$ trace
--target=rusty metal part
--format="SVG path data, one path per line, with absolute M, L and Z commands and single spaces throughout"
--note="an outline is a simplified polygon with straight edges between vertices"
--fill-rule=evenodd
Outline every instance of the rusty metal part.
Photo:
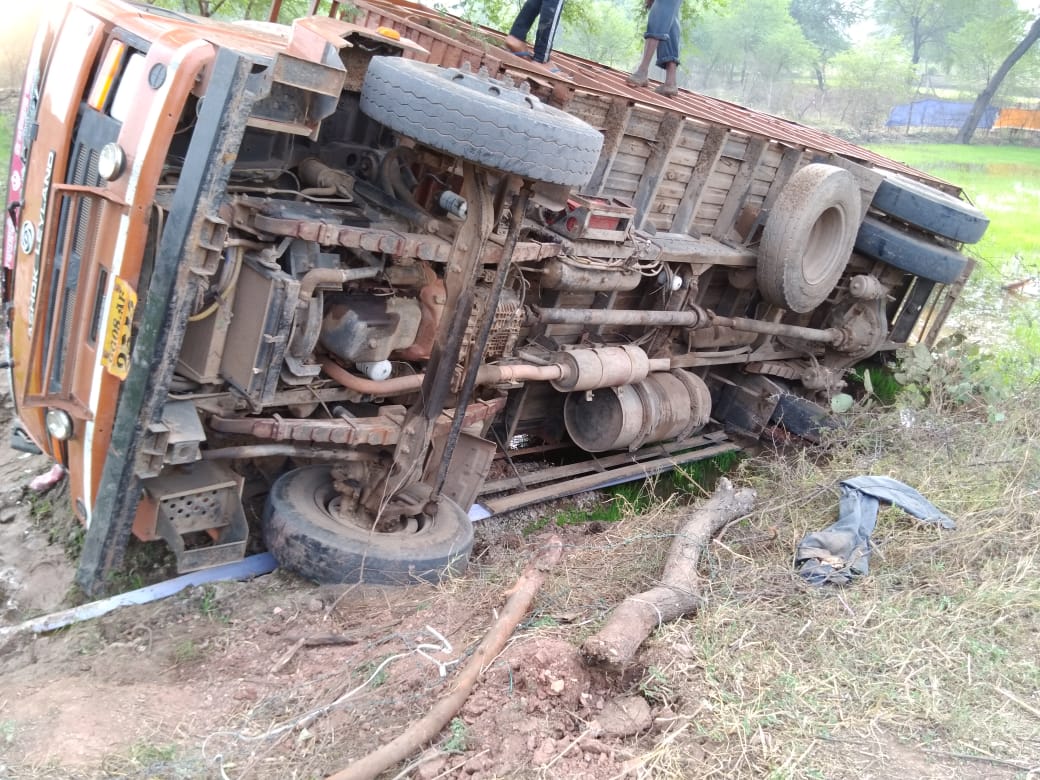
M 609 388 L 592 392 L 576 392 L 568 395 L 564 408 L 564 420 L 568 434 L 579 447 L 592 453 L 627 448 L 633 451 L 645 444 L 689 436 L 708 422 L 710 415 L 710 394 L 700 377 L 679 370 L 668 373 L 651 373 L 645 380 L 621 388 Z
M 358 377 L 330 359 L 325 359 L 322 363 L 322 367 L 329 376 L 345 387 L 365 395 L 385 397 L 408 394 L 420 390 L 427 375 L 418 374 L 379 381 Z M 514 364 L 492 365 L 481 365 L 477 375 L 477 385 L 483 386 L 530 381 L 551 381 L 560 379 L 564 373 L 564 367 L 555 364 L 542 366 L 526 364 Z
M 750 346 L 757 338 L 758 334 L 715 326 L 687 331 L 687 343 L 692 350 L 701 349 L 724 348 Z
M 346 172 L 335 169 L 325 164 L 315 157 L 309 157 L 300 162 L 298 169 L 301 181 L 309 186 L 332 191 L 328 194 L 336 194 L 345 199 L 352 200 L 354 195 L 355 177 Z
M 456 365 L 460 362 L 465 327 L 473 308 L 476 277 L 481 268 L 480 259 L 485 245 L 494 228 L 494 217 L 491 206 L 491 192 L 485 171 L 468 162 L 463 165 L 462 194 L 470 204 L 468 215 L 455 236 L 445 273 L 445 283 L 447 294 L 446 308 L 450 315 L 442 319 L 421 388 L 420 400 L 409 409 L 387 473 L 369 485 L 360 503 L 373 515 L 377 524 L 394 520 L 383 515 L 389 500 L 410 483 L 422 478 L 431 440 L 433 424 L 445 407 L 452 385 Z M 445 448 L 446 457 L 450 457 L 450 448 Z M 479 352 L 475 360 L 479 363 Z
M 801 382 L 805 388 L 815 390 L 827 390 L 833 392 L 839 390 L 845 386 L 845 382 L 841 379 L 841 372 L 824 366 L 814 365 L 807 369 L 801 377 Z
M 260 232 L 309 240 L 327 246 L 339 246 L 352 249 L 362 249 L 374 252 L 382 252 L 401 257 L 412 257 L 433 262 L 447 262 L 451 256 L 451 243 L 436 236 L 406 233 L 369 227 L 363 227 L 277 217 L 258 214 L 252 218 L 252 226 Z
M 642 275 L 635 269 L 583 266 L 557 258 L 546 263 L 541 274 L 541 286 L 546 289 L 569 291 L 626 291 L 635 289 L 643 279 Z
M 673 326 L 693 328 L 703 327 L 709 323 L 709 314 L 699 307 L 692 307 L 684 311 L 653 311 L 602 309 L 573 309 L 530 307 L 529 322 L 546 325 L 550 324 L 643 326 Z
M 359 179 L 355 181 L 354 188 L 357 194 L 378 207 L 402 217 L 424 232 L 430 233 L 437 232 L 444 224 L 415 205 L 403 202 L 391 194 L 368 182 Z
M 376 457 L 373 453 L 355 449 L 317 449 L 312 447 L 287 444 L 255 444 L 251 445 L 232 446 L 201 451 L 201 459 L 208 460 L 248 459 L 276 456 L 307 458 L 318 460 L 343 460 L 347 461 L 368 460 Z
M 731 328 L 742 331 L 799 339 L 810 342 L 829 344 L 835 346 L 843 345 L 847 337 L 843 330 L 836 328 L 819 329 L 782 323 L 775 323 L 741 317 L 725 317 L 717 315 L 710 315 L 712 325 Z
M 403 407 L 383 407 L 377 417 L 342 417 L 334 419 L 289 419 L 278 416 L 230 418 L 216 416 L 210 417 L 210 425 L 214 430 L 225 433 L 246 435 L 261 439 L 325 444 L 389 446 L 397 443 L 400 438 L 405 414 Z M 483 401 L 477 401 L 469 405 L 461 418 L 464 426 L 480 424 L 494 418 L 505 406 L 505 397 Z M 434 432 L 446 431 L 450 427 L 454 414 L 441 413 L 430 426 Z
M 475 339 L 469 350 L 469 357 L 463 382 L 459 395 L 462 400 L 471 397 L 476 387 L 482 359 L 486 351 L 496 318 L 490 314 L 498 310 L 510 269 L 511 259 L 517 244 L 530 196 L 530 189 L 522 185 L 512 205 L 510 222 L 503 248 L 503 261 L 499 265 L 485 302 L 485 315 Z M 462 429 L 462 419 L 454 420 L 444 448 L 444 454 L 433 481 L 434 495 L 439 494 L 444 485 L 453 451 Z
M 491 513 L 498 514 L 545 501 L 605 487 L 629 479 L 644 478 L 671 470 L 682 464 L 709 458 L 722 453 L 736 451 L 741 448 L 734 442 L 726 440 L 725 435 L 716 433 L 697 437 L 689 441 L 661 444 L 645 448 L 638 452 L 595 458 L 582 463 L 547 469 L 523 478 L 538 487 L 524 487 L 517 479 L 486 483 L 483 494 L 525 488 L 504 496 L 488 499 L 481 499 L 480 503 Z
M 432 269 L 427 266 L 431 276 L 427 284 L 422 287 L 419 294 L 420 321 L 418 330 L 412 344 L 406 349 L 399 351 L 396 356 L 406 361 L 427 360 L 430 356 L 447 301 L 447 295 L 443 281 L 433 276 Z
M 582 391 L 606 387 L 616 387 L 643 380 L 652 370 L 651 361 L 644 350 L 633 345 L 624 346 L 582 349 L 558 353 L 554 356 L 554 361 L 563 367 L 563 376 L 552 383 L 553 387 L 561 392 Z M 666 358 L 663 368 L 667 371 L 668 363 Z
M 306 272 L 300 281 L 300 287 L 298 295 L 298 305 L 302 308 L 306 308 L 309 304 L 315 290 L 322 285 L 342 285 L 352 281 L 374 278 L 381 274 L 381 269 L 372 267 L 351 269 L 315 268 Z
M 849 282 L 849 292 L 853 297 L 866 300 L 873 300 L 884 298 L 888 293 L 888 288 L 879 281 L 875 276 L 862 274 L 853 277 Z
M 320 332 L 320 342 L 325 349 L 342 360 L 351 363 L 386 361 L 394 350 L 403 349 L 413 344 L 420 324 L 421 314 L 420 303 L 413 298 L 362 293 L 352 294 L 325 294 L 324 314 Z

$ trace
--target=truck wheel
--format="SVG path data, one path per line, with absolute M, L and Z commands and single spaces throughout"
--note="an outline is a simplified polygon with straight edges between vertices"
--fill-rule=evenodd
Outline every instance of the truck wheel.
M 881 172 L 884 177 L 871 203 L 873 208 L 923 230 L 959 242 L 971 244 L 980 241 L 988 226 L 990 220 L 982 212 L 971 205 L 935 188 L 898 174 Z
M 915 236 L 887 223 L 868 216 L 861 225 L 855 244 L 856 251 L 925 279 L 945 284 L 952 283 L 960 277 L 968 263 L 968 259 L 957 251 L 936 244 L 923 237 Z
M 364 582 L 370 584 L 403 585 L 438 581 L 447 574 L 461 573 L 465 570 L 473 542 L 473 527 L 465 512 L 445 496 L 439 499 L 436 516 L 423 522 L 413 522 L 403 530 L 387 533 L 371 531 L 363 521 L 336 518 L 328 508 L 337 497 L 328 466 L 309 466 L 283 474 L 271 488 L 264 514 L 264 536 L 268 548 L 282 567 L 323 584 Z
M 770 212 L 761 239 L 757 269 L 757 280 L 763 298 L 768 302 L 797 313 L 808 313 L 826 300 L 843 272 L 853 247 L 861 208 L 860 191 L 853 177 L 842 168 L 817 163 L 806 166 L 795 173 L 783 189 Z
M 454 68 L 446 68 L 397 57 L 373 57 L 363 79 L 360 107 L 365 114 L 393 130 L 433 148 L 491 168 L 540 181 L 569 186 L 582 186 L 588 182 L 596 165 L 604 141 L 601 133 L 586 123 L 546 104 L 506 82 Z

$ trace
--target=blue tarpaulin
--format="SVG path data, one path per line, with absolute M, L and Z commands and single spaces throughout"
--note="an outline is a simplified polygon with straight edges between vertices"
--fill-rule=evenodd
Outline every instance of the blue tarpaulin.
M 907 104 L 898 105 L 892 108 L 886 125 L 890 127 L 939 127 L 960 128 L 966 120 L 972 108 L 973 103 L 949 101 L 934 99 L 926 99 Z M 999 113 L 1000 108 L 989 106 L 984 112 L 977 125 L 977 129 L 991 129 Z

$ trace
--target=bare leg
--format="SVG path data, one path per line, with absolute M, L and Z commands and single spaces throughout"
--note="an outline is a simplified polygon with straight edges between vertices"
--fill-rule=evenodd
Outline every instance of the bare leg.
M 638 86 L 647 86 L 649 68 L 655 56 L 659 42 L 658 38 L 646 38 L 644 48 L 643 56 L 641 61 L 637 68 L 625 81 L 631 85 Z
M 673 62 L 670 62 L 665 64 L 665 85 L 672 87 L 677 86 L 677 63 Z

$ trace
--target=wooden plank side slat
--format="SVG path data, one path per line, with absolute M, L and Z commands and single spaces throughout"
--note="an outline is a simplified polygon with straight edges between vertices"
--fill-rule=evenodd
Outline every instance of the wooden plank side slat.
M 754 173 L 768 149 L 768 138 L 753 138 L 746 148 L 746 155 L 737 174 L 733 180 L 719 216 L 713 229 L 712 236 L 717 239 L 725 239 L 735 223 L 737 217 L 744 206 L 753 180 Z
M 618 152 L 631 109 L 628 100 L 616 98 L 610 102 L 606 111 L 604 124 L 599 128 L 604 135 L 604 144 L 598 161 L 586 190 L 588 193 L 602 195 Z
M 678 209 L 669 228 L 670 232 L 688 233 L 691 228 L 710 175 L 721 155 L 729 131 L 722 125 L 713 125 L 709 131 L 687 184 Z
M 796 169 L 800 166 L 804 153 L 802 149 L 789 147 L 783 152 L 780 164 L 766 195 L 762 205 L 763 210 L 770 209 L 781 191 Z
M 633 202 L 636 212 L 635 226 L 641 227 L 654 204 L 655 197 L 671 153 L 678 138 L 682 125 L 682 117 L 678 114 L 668 114 L 661 123 L 658 135 L 648 160 Z

